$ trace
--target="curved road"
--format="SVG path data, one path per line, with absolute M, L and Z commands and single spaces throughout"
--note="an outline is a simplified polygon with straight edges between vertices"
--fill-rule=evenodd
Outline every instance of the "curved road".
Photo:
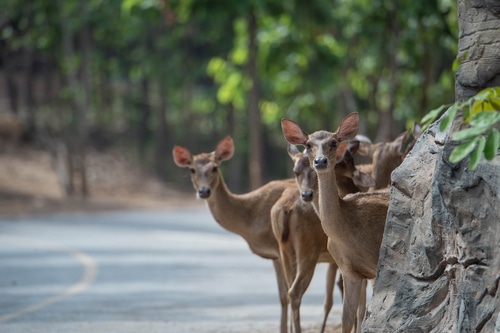
M 276 284 L 271 262 L 253 255 L 241 238 L 226 231 L 216 224 L 206 207 L 185 210 L 174 210 L 154 212 L 122 212 L 0 219 L 0 332 L 12 333 L 23 332 L 42 332 L 47 333 L 64 332 L 81 333 L 136 332 L 161 333 L 214 332 L 278 332 L 279 304 Z M 303 327 L 316 331 L 321 321 L 326 265 L 319 265 L 312 283 L 303 300 L 302 313 Z M 340 320 L 340 294 L 335 289 L 335 304 L 329 319 L 331 327 Z

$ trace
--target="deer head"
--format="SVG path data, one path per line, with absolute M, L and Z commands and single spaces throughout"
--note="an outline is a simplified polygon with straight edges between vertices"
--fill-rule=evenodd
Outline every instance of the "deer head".
M 334 168 L 336 164 L 342 160 L 348 147 L 348 140 L 352 139 L 357 134 L 359 122 L 359 117 L 357 113 L 351 113 L 344 118 L 335 132 L 319 131 L 313 133 L 309 135 L 301 129 L 299 125 L 292 121 L 287 119 L 282 119 L 281 123 L 284 136 L 287 141 L 291 144 L 305 146 L 310 163 L 318 173 L 325 172 Z
M 222 177 L 219 171 L 219 167 L 222 161 L 230 159 L 234 152 L 234 146 L 232 138 L 228 136 L 218 143 L 216 150 L 210 153 L 204 153 L 193 156 L 189 150 L 180 146 L 174 146 L 173 153 L 174 162 L 180 167 L 186 167 L 190 169 L 191 173 L 191 180 L 199 198 L 205 199 L 209 198 L 213 190 L 219 185 L 221 177 Z
M 293 170 L 300 194 L 303 201 L 309 202 L 313 200 L 314 194 L 317 190 L 317 178 L 316 171 L 312 168 L 306 151 L 302 152 L 299 151 L 295 145 L 288 144 L 288 153 L 293 162 Z M 335 173 L 338 179 L 342 179 L 342 177 L 351 179 L 355 186 L 357 186 L 359 190 L 375 186 L 375 181 L 371 176 L 356 169 L 352 154 L 354 154 L 358 146 L 356 142 L 349 142 L 347 151 L 346 151 L 342 160 L 335 165 Z M 348 189 L 342 189 L 344 193 L 348 191 Z
M 314 170 L 310 165 L 309 159 L 307 155 L 299 151 L 295 145 L 288 144 L 288 153 L 291 158 L 293 162 L 293 170 L 300 194 L 303 201 L 309 202 L 313 200 L 314 193 L 317 187 L 317 183 L 316 174 Z

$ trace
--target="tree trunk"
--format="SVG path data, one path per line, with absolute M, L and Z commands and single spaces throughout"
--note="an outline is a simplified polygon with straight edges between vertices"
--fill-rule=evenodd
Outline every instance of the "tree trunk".
M 234 154 L 228 167 L 226 180 L 231 189 L 237 193 L 243 193 L 248 184 L 244 184 L 244 180 L 242 176 L 241 178 L 242 171 L 244 168 L 244 153 L 240 150 L 236 149 Z M 232 103 L 228 103 L 226 108 L 227 110 L 227 115 L 226 120 L 228 132 L 231 136 L 237 145 L 241 138 L 240 132 L 241 124 L 237 121 L 236 116 L 236 109 Z
M 81 65 L 81 82 L 83 95 L 79 105 L 76 109 L 77 113 L 78 139 L 77 147 L 78 145 L 77 153 L 78 157 L 77 162 L 82 196 L 86 198 L 89 194 L 86 165 L 86 160 L 88 140 L 88 114 L 90 110 L 92 97 L 91 99 L 91 58 L 90 60 L 92 46 L 91 37 L 91 31 L 87 22 L 82 28 L 79 34 L 81 49 L 82 60 Z M 81 12 L 84 16 L 88 15 L 87 0 L 81 0 L 80 3 Z
M 25 50 L 23 57 L 23 70 L 24 68 L 23 85 L 24 89 L 21 89 L 21 99 L 23 102 L 25 109 L 25 117 L 24 128 L 23 133 L 24 139 L 29 141 L 33 139 L 36 135 L 35 130 L 35 100 L 34 95 L 35 85 L 34 64 L 33 66 L 34 58 L 34 53 L 29 50 Z
M 155 147 L 155 166 L 156 174 L 161 177 L 165 179 L 168 175 L 167 170 L 167 156 L 169 156 L 169 150 L 171 145 L 169 141 L 168 134 L 168 128 L 166 115 L 167 109 L 167 86 L 164 80 L 160 80 L 159 87 L 160 85 L 159 98 L 159 105 L 156 111 L 156 124 Z
M 150 132 L 149 121 L 151 113 L 149 98 L 150 88 L 149 81 L 144 77 L 141 83 L 141 92 L 140 113 L 138 126 L 137 130 L 138 140 L 137 139 L 138 147 L 138 155 L 142 161 L 146 156 L 146 152 L 147 144 L 150 138 Z
M 86 149 L 88 130 L 87 118 L 90 105 L 90 47 L 90 33 L 89 28 L 86 24 L 78 34 L 81 46 L 81 67 L 77 68 L 74 64 L 74 59 L 76 55 L 74 48 L 73 41 L 75 34 L 70 24 L 70 14 L 67 10 L 63 1 L 58 2 L 61 18 L 62 36 L 63 52 L 64 58 L 68 64 L 65 74 L 70 91 L 70 104 L 72 109 L 73 117 L 72 132 L 67 134 L 66 143 L 68 147 L 67 152 L 68 183 L 65 189 L 67 195 L 71 196 L 75 195 L 77 183 L 79 185 L 80 193 L 84 198 L 88 196 L 88 189 L 86 173 Z M 87 0 L 81 0 L 80 5 L 80 14 L 85 17 L 87 10 Z M 78 68 L 81 72 L 81 83 L 78 76 Z
M 249 107 L 248 112 L 250 145 L 249 150 L 250 154 L 249 159 L 250 184 L 250 189 L 254 189 L 262 185 L 263 180 L 262 171 L 262 125 L 260 112 L 258 103 L 260 98 L 258 74 L 257 69 L 257 55 L 258 51 L 257 40 L 257 25 L 255 12 L 251 10 L 248 20 L 249 42 L 249 50 L 248 73 L 252 82 L 252 86 L 249 93 Z
M 455 165 L 449 162 L 449 155 L 457 143 L 450 139 L 450 134 L 460 127 L 461 119 L 457 119 L 447 133 L 439 133 L 439 121 L 425 131 L 401 166 L 393 172 L 393 185 L 391 189 L 391 199 L 373 295 L 363 327 L 363 332 L 500 332 L 500 297 L 499 293 L 500 245 L 500 156 L 489 162 L 483 160 L 474 172 L 467 168 L 467 159 Z M 463 101 L 484 88 L 500 84 L 500 56 L 498 52 L 500 37 L 498 33 L 500 0 L 471 1 L 459 0 L 459 57 L 465 58 L 457 72 L 456 101 Z
M 396 107 L 396 99 L 398 83 L 398 68 L 397 57 L 399 46 L 399 41 L 400 27 L 398 19 L 397 1 L 392 1 L 392 8 L 389 13 L 390 18 L 391 34 L 389 49 L 389 66 L 390 70 L 389 87 L 389 104 L 386 110 L 382 110 L 379 114 L 379 122 L 378 131 L 375 138 L 375 142 L 390 142 L 398 133 L 393 133 L 394 129 L 394 111 Z
M 16 62 L 17 58 L 8 52 L 8 48 L 7 47 L 0 51 L 1 52 L 4 71 L 5 83 L 9 103 L 10 111 L 13 113 L 18 114 L 19 108 L 19 95 L 18 86 L 16 80 Z

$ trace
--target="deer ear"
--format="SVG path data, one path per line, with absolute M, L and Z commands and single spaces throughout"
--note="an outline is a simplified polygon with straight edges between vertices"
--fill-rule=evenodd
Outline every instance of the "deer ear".
M 348 147 L 348 142 L 346 141 L 342 142 L 340 142 L 337 148 L 336 153 L 336 163 L 340 163 L 343 159 Z
M 338 141 L 344 141 L 352 139 L 355 137 L 358 131 L 359 121 L 359 117 L 358 113 L 354 112 L 355 113 L 351 113 L 345 117 L 344 118 L 341 122 L 336 132 L 337 136 Z
M 290 144 L 295 145 L 305 145 L 308 137 L 307 133 L 301 129 L 299 125 L 292 121 L 287 119 L 282 119 L 281 122 L 282 131 L 285 138 Z
M 290 157 L 293 159 L 295 155 L 300 153 L 300 152 L 296 145 L 293 145 L 289 143 L 287 145 L 287 151 Z
M 360 141 L 356 140 L 349 140 L 348 146 L 348 150 L 351 154 L 355 154 L 358 150 L 360 146 Z
M 190 165 L 192 161 L 192 156 L 189 150 L 183 147 L 179 146 L 175 145 L 177 146 L 174 146 L 173 151 L 172 151 L 175 164 L 180 167 L 186 167 Z
M 229 136 L 227 136 L 218 143 L 215 153 L 216 157 L 219 161 L 223 161 L 229 159 L 233 156 L 234 150 L 234 144 L 232 138 Z
M 357 150 L 357 153 L 363 156 L 370 156 L 370 158 L 373 154 L 373 145 L 370 139 L 363 135 L 359 134 L 355 136 L 354 140 L 358 141 L 359 142 L 359 146 Z
M 369 175 L 365 173 L 358 170 L 357 169 L 354 173 L 353 177 L 353 181 L 356 186 L 361 187 L 375 187 L 376 183 L 374 179 Z

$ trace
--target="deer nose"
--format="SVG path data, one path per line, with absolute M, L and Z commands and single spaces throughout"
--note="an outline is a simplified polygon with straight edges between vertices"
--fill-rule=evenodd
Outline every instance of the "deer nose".
M 327 167 L 328 165 L 328 159 L 325 157 L 318 157 L 314 159 L 314 167 L 318 169 L 323 169 Z
M 301 192 L 301 197 L 303 201 L 308 202 L 312 201 L 313 197 L 313 192 L 311 191 L 303 191 L 305 192 Z
M 202 187 L 198 189 L 198 196 L 203 199 L 205 199 L 209 197 L 211 193 L 211 192 L 210 188 L 206 187 Z

